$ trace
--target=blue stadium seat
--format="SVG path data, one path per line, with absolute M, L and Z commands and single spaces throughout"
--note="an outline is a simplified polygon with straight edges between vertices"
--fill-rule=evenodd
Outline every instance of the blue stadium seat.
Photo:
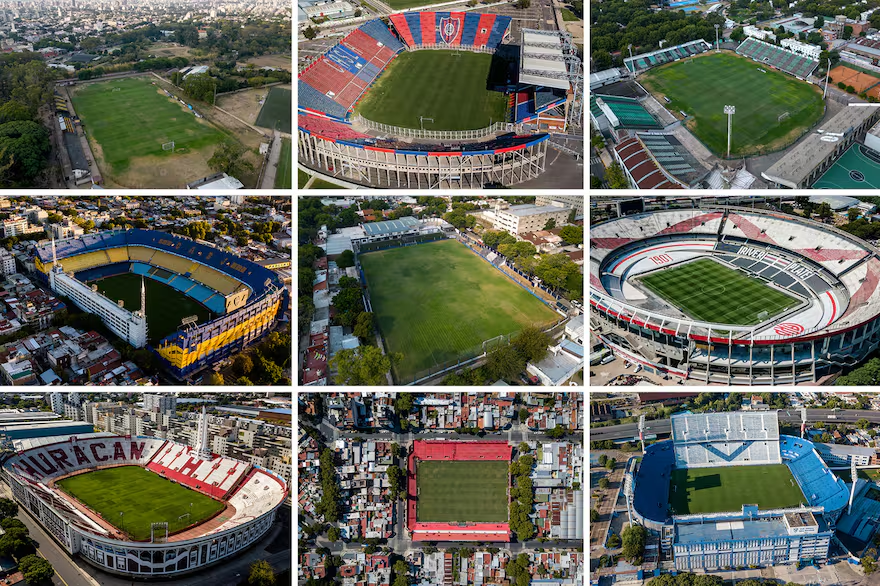
M 182 292 L 185 292 L 191 288 L 196 284 L 193 281 L 182 276 L 177 276 L 177 277 L 169 281 L 169 285 L 174 288 Z
M 346 108 L 320 92 L 302 80 L 298 80 L 298 106 L 322 112 L 342 120 L 347 116 L 347 112 Z
M 358 74 L 366 63 L 365 60 L 350 49 L 340 44 L 333 47 L 326 53 L 327 57 L 351 73 Z
M 214 294 L 202 303 L 211 311 L 216 314 L 223 314 L 226 310 L 225 303 L 225 299 L 222 295 L 218 294 Z
M 669 500 L 669 484 L 674 462 L 672 441 L 664 440 L 647 446 L 635 478 L 635 485 L 633 506 L 638 513 L 648 519 L 662 524 L 668 518 L 667 507 Z
M 510 25 L 511 19 L 510 17 L 498 15 L 495 21 L 488 39 L 486 46 L 490 48 L 497 48 L 503 40 L 504 35 Z
M 831 472 L 814 448 L 812 442 L 795 437 L 782 435 L 780 439 L 780 451 L 784 460 L 794 476 L 810 505 L 815 506 L 823 506 L 829 512 L 840 510 L 848 504 L 848 492 L 845 483 Z
M 131 263 L 123 262 L 91 268 L 75 273 L 75 277 L 82 282 L 86 282 L 126 273 L 129 272 Z
M 131 263 L 131 272 L 135 274 L 142 275 L 147 275 L 147 274 L 151 267 L 145 264 L 134 262 L 136 263 Z
M 360 27 L 361 30 L 390 49 L 396 52 L 403 50 L 405 48 L 403 44 L 398 41 L 384 24 L 380 20 L 376 19 L 366 23 Z
M 424 44 L 429 44 L 433 42 L 433 38 L 426 41 L 422 41 L 422 34 L 420 17 L 420 13 L 416 12 L 408 12 L 403 15 L 406 22 L 413 37 L 413 42 L 417 45 Z
M 472 46 L 476 36 L 481 15 L 478 13 L 467 13 L 464 20 L 462 36 L 460 45 Z

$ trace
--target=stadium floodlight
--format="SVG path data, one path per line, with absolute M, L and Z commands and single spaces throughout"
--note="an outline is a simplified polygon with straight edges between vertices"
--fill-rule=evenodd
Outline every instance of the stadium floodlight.
M 828 83 L 830 75 L 831 64 L 830 57 L 828 60 L 828 64 L 826 72 L 826 78 L 823 93 L 823 100 L 826 98 L 827 94 Z
M 190 316 L 183 318 L 182 317 L 181 324 L 182 326 L 186 326 L 197 322 L 198 320 L 198 316 L 196 315 L 192 315 L 194 316 Z
M 716 34 L 716 52 L 720 52 L 719 43 L 719 24 L 716 23 L 714 26 Z
M 725 114 L 728 116 L 727 157 L 730 158 L 731 143 L 732 125 L 732 118 L 736 110 L 734 105 L 725 105 L 723 109 Z

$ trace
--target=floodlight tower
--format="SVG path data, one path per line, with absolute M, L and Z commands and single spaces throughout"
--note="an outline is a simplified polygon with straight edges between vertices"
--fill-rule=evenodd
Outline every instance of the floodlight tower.
M 823 100 L 826 98 L 827 94 L 828 83 L 830 75 L 830 70 L 831 66 L 830 57 L 828 60 L 828 64 L 826 73 L 826 77 L 824 86 L 823 95 Z
M 716 23 L 714 26 L 716 34 L 716 53 L 720 52 L 719 43 L 719 24 Z
M 727 157 L 730 158 L 731 143 L 732 127 L 732 118 L 736 110 L 734 105 L 725 105 L 723 109 L 724 113 L 728 116 L 728 128 L 727 153 Z
M 641 442 L 641 447 L 643 455 L 645 454 L 644 432 L 645 426 L 645 415 L 641 413 L 639 420 L 638 426 L 640 442 Z
M 627 509 L 629 524 L 631 527 L 633 523 L 632 514 L 634 495 L 633 477 L 635 466 L 635 461 L 630 461 L 629 470 L 624 473 L 624 484 L 623 488 Z
M 807 410 L 805 406 L 800 409 L 801 413 L 801 417 L 802 421 L 801 426 L 801 438 L 804 439 L 806 426 L 807 422 Z
M 851 491 L 849 499 L 847 514 L 851 514 L 851 512 L 857 481 L 857 472 L 855 460 L 853 457 L 850 461 L 851 481 L 852 479 Z

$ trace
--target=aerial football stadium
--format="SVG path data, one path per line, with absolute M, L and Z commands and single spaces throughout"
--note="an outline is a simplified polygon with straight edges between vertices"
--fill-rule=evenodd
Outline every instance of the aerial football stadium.
M 207 436 L 207 419 L 203 413 L 199 426 L 199 440 L 194 447 L 159 438 L 121 436 L 66 440 L 5 455 L 2 471 L 16 502 L 30 513 L 68 554 L 82 558 L 102 571 L 132 579 L 155 578 L 175 578 L 233 558 L 265 536 L 272 527 L 278 510 L 287 496 L 288 487 L 283 479 L 267 469 L 209 452 Z
M 859 363 L 880 344 L 880 261 L 877 248 L 837 228 L 790 215 L 736 207 L 717 207 L 701 209 L 657 211 L 627 215 L 590 226 L 590 298 L 592 331 L 617 355 L 662 375 L 712 384 L 765 385 L 821 382 Z
M 624 488 L 630 519 L 659 536 L 661 561 L 674 563 L 675 569 L 685 571 L 814 563 L 827 561 L 837 522 L 846 511 L 852 495 L 845 482 L 831 471 L 809 440 L 780 434 L 777 413 L 765 411 L 674 415 L 672 419 L 672 439 L 654 443 L 648 446 L 643 456 L 629 459 L 624 480 Z
M 286 290 L 276 273 L 253 262 L 183 236 L 150 230 L 133 229 L 106 231 L 58 241 L 36 248 L 34 261 L 38 273 L 57 294 L 66 296 L 82 310 L 99 315 L 108 329 L 137 348 L 148 347 L 157 354 L 164 368 L 176 379 L 185 379 L 241 350 L 270 332 L 281 316 Z M 125 297 L 133 301 L 126 308 Z
M 364 23 L 302 69 L 298 81 L 299 164 L 335 179 L 361 186 L 416 189 L 452 189 L 519 184 L 539 177 L 548 166 L 548 148 L 555 148 L 551 134 L 583 123 L 583 66 L 569 32 L 522 29 L 518 46 L 510 44 L 511 17 L 473 12 L 425 12 L 392 13 L 388 25 L 377 19 Z

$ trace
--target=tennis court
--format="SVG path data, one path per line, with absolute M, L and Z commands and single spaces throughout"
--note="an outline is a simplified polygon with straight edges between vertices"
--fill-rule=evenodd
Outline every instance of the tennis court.
M 855 89 L 856 93 L 860 93 L 873 86 L 880 83 L 880 79 L 876 77 L 849 67 L 841 65 L 833 69 L 830 73 L 830 79 L 833 84 L 842 83 Z
M 854 144 L 813 184 L 812 189 L 880 189 L 880 155 L 864 146 L 859 144 Z

